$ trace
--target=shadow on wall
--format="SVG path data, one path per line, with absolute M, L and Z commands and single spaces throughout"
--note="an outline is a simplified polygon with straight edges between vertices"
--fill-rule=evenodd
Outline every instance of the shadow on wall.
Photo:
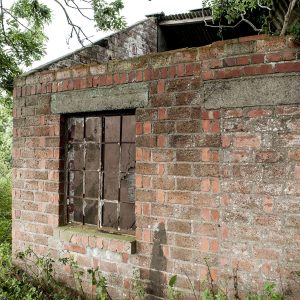
M 166 232 L 164 223 L 160 223 L 155 231 L 154 235 L 152 252 L 149 278 L 150 282 L 147 288 L 147 293 L 153 296 L 147 299 L 152 299 L 156 297 L 160 297 L 163 298 L 164 292 L 163 294 L 164 288 L 164 273 L 167 267 L 167 260 L 163 253 L 162 244 L 166 244 L 167 239 L 166 236 Z

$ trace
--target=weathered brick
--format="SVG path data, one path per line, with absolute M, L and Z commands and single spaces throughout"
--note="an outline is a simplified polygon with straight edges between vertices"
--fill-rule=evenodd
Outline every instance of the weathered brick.
M 255 250 L 254 248 L 255 256 L 259 259 L 263 259 L 274 260 L 278 258 L 279 254 L 277 251 L 267 248 L 256 248 Z
M 169 120 L 180 119 L 178 120 L 186 119 L 190 118 L 191 114 L 191 108 L 189 107 L 172 107 L 167 110 L 167 117 Z
M 191 259 L 188 259 L 193 257 L 193 251 L 191 250 L 186 249 L 182 248 L 171 248 L 171 258 L 174 259 L 182 261 L 188 261 Z
M 153 175 L 157 174 L 157 165 L 154 163 L 137 163 L 136 168 L 137 175 L 138 174 L 149 175 L 153 174 Z
M 156 137 L 152 135 L 148 135 L 146 136 L 138 135 L 136 139 L 136 145 L 140 147 L 155 147 L 157 142 Z
M 293 134 L 287 133 L 285 134 L 278 134 L 278 136 L 274 137 L 273 145 L 275 146 L 286 147 L 298 147 L 296 146 L 300 145 L 300 135 L 298 134 Z
M 204 177 L 215 177 L 220 175 L 219 166 L 218 164 L 196 164 L 198 165 L 194 165 L 194 172 L 195 176 Z
M 188 234 L 191 233 L 191 223 L 186 221 L 172 220 L 168 220 L 167 226 L 167 230 L 171 232 L 175 232 Z
M 256 110 L 251 110 L 247 112 L 247 116 L 251 118 L 266 116 L 268 116 L 272 115 L 272 110 L 268 109 L 254 109 Z
M 184 90 L 189 90 L 190 88 L 190 79 L 172 79 L 174 80 L 169 80 L 166 85 L 166 91 L 170 93 L 173 92 L 180 92 Z
M 203 72 L 202 73 L 202 77 L 203 81 L 210 80 L 214 79 L 215 77 L 215 72 L 211 71 L 205 71 Z
M 153 188 L 155 189 L 172 190 L 175 188 L 175 180 L 174 178 L 160 177 L 155 177 L 153 181 Z
M 279 106 L 275 108 L 275 114 L 280 115 L 299 115 L 300 113 L 300 108 L 296 106 L 288 105 L 290 106 Z
M 167 110 L 164 108 L 159 108 L 158 111 L 158 120 L 165 120 L 167 117 Z
M 182 163 L 177 163 L 175 164 L 169 164 L 167 168 L 167 171 L 169 175 L 182 176 L 191 176 L 192 171 L 192 167 L 190 164 Z
M 221 136 L 218 134 L 202 134 L 200 135 L 196 135 L 195 138 L 195 146 L 198 147 L 219 147 L 221 144 Z
M 157 136 L 157 147 L 159 148 L 163 148 L 167 146 L 168 137 L 165 135 L 161 135 Z
M 193 230 L 192 228 L 193 233 L 198 234 L 200 234 L 204 236 L 213 237 L 217 237 L 218 233 L 218 226 L 214 224 L 206 223 L 198 224 L 194 223 L 196 224 L 193 224 Z
M 174 133 L 175 131 L 175 122 L 171 121 L 166 121 L 162 122 L 157 122 L 153 123 L 153 133 L 156 134 L 162 134 L 166 133 L 167 134 Z
M 153 107 L 159 107 L 166 106 L 164 107 L 170 106 L 172 105 L 174 100 L 173 101 L 174 96 L 169 94 L 161 94 L 159 95 L 153 95 L 150 100 Z
M 174 161 L 175 155 L 175 154 L 174 150 L 168 149 L 159 149 L 155 150 L 152 150 L 152 158 L 153 162 L 169 162 Z
M 198 243 L 196 239 L 195 241 L 195 238 L 182 235 L 177 234 L 176 236 L 175 234 L 174 244 L 176 247 L 191 248 L 197 249 L 198 247 Z
M 196 206 L 205 207 L 215 207 L 216 205 L 216 203 L 214 203 L 214 199 L 215 200 L 212 196 L 212 195 L 205 193 L 195 193 L 197 194 L 193 194 L 193 202 Z
M 184 150 L 176 150 L 176 160 L 179 161 L 196 162 L 202 161 L 201 160 L 202 150 L 200 149 L 186 149 Z
M 300 70 L 300 62 L 288 62 L 286 63 L 277 63 L 275 66 L 275 72 L 299 72 Z
M 154 202 L 156 198 L 155 193 L 153 190 L 137 190 L 136 193 L 136 199 L 137 201 L 141 201 Z
M 61 70 L 63 71 L 58 71 L 56 74 L 56 80 L 59 80 L 69 78 L 71 77 L 71 71 L 69 70 Z
M 159 80 L 157 86 L 157 94 L 161 94 L 165 92 L 165 84 L 164 80 Z
M 175 192 L 168 192 L 168 203 L 177 204 L 188 205 L 192 203 L 192 196 L 191 192 L 173 191 Z
M 260 135 L 244 134 L 240 134 L 240 135 L 233 137 L 233 143 L 234 147 L 243 148 L 259 148 L 261 144 L 261 137 Z
M 197 120 L 194 120 L 190 121 L 176 121 L 176 132 L 179 133 L 199 133 L 200 131 L 200 122 Z
M 192 136 L 190 135 L 181 135 L 177 134 L 179 135 L 173 135 L 169 136 L 169 143 L 170 147 L 177 148 L 190 148 L 194 146 L 194 141 Z
M 201 179 L 195 178 L 177 178 L 177 189 L 182 190 L 199 191 L 201 190 L 201 186 L 203 181 Z
M 277 152 L 273 150 L 263 150 L 265 151 L 260 151 L 256 153 L 256 161 L 259 162 L 277 162 L 282 159 L 282 156 L 280 152 Z

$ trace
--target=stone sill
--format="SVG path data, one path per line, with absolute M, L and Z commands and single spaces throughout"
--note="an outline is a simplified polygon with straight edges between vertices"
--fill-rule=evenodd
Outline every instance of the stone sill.
M 136 254 L 136 241 L 135 236 L 130 235 L 126 234 L 101 232 L 97 228 L 88 226 L 76 225 L 72 224 L 72 225 L 61 226 L 54 229 L 54 233 L 53 234 L 55 238 L 65 243 L 65 249 L 74 252 L 78 252 L 73 249 L 78 249 L 97 248 L 114 252 L 132 254 Z

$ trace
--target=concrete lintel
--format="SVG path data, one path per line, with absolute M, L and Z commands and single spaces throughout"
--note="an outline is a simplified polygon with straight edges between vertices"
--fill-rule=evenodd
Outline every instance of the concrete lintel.
M 103 111 L 112 110 L 131 109 L 148 106 L 148 84 L 142 83 L 133 83 L 131 84 L 121 85 L 113 87 L 105 87 L 83 90 L 63 92 L 51 95 L 51 109 L 52 113 L 62 114 L 63 113 L 75 113 L 84 112 Z
M 207 109 L 212 109 L 257 106 L 288 104 L 295 104 L 300 103 L 300 73 L 292 73 L 294 74 L 282 75 L 259 76 L 235 79 L 230 79 L 216 80 L 204 82 L 203 94 L 204 102 L 204 107 Z

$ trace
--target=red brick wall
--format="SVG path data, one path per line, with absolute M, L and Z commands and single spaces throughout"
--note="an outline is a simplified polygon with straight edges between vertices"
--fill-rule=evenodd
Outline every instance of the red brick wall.
M 221 120 L 222 136 L 222 157 L 221 161 L 222 191 L 220 202 L 220 212 L 223 231 L 223 238 L 220 244 L 221 254 L 220 258 L 223 271 L 230 272 L 231 267 L 238 264 L 242 281 L 247 282 L 254 280 L 254 286 L 259 287 L 263 281 L 270 280 L 278 281 L 280 273 L 286 280 L 288 272 L 296 270 L 299 266 L 299 194 L 300 190 L 298 169 L 300 151 L 299 146 L 299 106 L 271 106 L 229 110 L 223 111 Z
M 239 266 L 242 288 L 246 289 L 261 287 L 263 281 L 272 280 L 278 282 L 281 275 L 284 288 L 288 288 L 290 271 L 299 270 L 300 224 L 299 196 L 300 192 L 300 105 L 276 105 L 210 110 L 204 110 L 202 91 L 204 81 L 267 75 L 300 72 L 299 49 L 287 38 L 259 36 L 215 43 L 210 46 L 154 54 L 119 62 L 114 61 L 101 65 L 91 65 L 57 71 L 47 71 L 20 78 L 16 83 L 14 98 L 14 139 L 13 246 L 15 250 L 31 245 L 40 253 L 50 252 L 57 257 L 60 250 L 66 249 L 75 255 L 82 267 L 99 265 L 108 276 L 112 295 L 120 299 L 131 297 L 129 293 L 133 268 L 139 268 L 149 292 L 163 299 L 165 290 L 161 284 L 166 284 L 172 274 L 178 274 L 178 286 L 187 294 L 191 292 L 186 278 L 186 273 L 197 286 L 206 273 L 204 258 L 209 258 L 213 277 L 219 280 L 232 273 L 232 268 Z M 63 117 L 51 114 L 50 104 L 51 94 L 76 90 L 141 82 L 149 82 L 149 106 L 136 109 L 137 126 L 136 181 L 137 254 L 128 254 L 125 241 L 118 247 L 110 246 L 114 241 L 98 237 L 82 235 L 68 239 L 53 234 L 59 224 L 63 224 L 64 205 L 62 200 L 63 156 L 61 136 Z

